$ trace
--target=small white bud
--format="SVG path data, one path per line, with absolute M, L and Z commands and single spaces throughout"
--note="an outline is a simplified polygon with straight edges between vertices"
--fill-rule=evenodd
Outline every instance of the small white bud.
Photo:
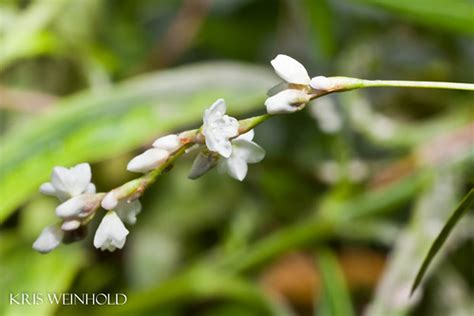
M 75 230 L 80 227 L 80 221 L 76 220 L 67 220 L 69 221 L 64 221 L 61 226 L 61 230 L 66 231 L 71 231 Z
M 332 88 L 332 84 L 333 85 L 330 79 L 324 76 L 319 76 L 312 78 L 310 82 L 310 85 L 313 89 L 318 90 L 326 91 Z
M 296 60 L 286 55 L 278 54 L 271 62 L 271 63 L 276 73 L 284 80 L 289 83 L 305 85 L 308 85 L 310 81 L 310 78 L 304 66 Z
M 282 91 L 275 95 L 266 99 L 265 104 L 268 114 L 277 114 L 292 113 L 297 111 L 301 109 L 303 105 L 310 101 L 310 97 L 306 93 L 300 90 L 292 89 L 289 89 Z
M 180 138 L 176 135 L 173 134 L 158 138 L 153 144 L 153 147 L 160 149 L 166 150 L 170 154 L 171 154 L 178 150 L 182 145 Z
M 163 149 L 152 148 L 139 155 L 135 157 L 129 162 L 127 166 L 127 170 L 134 172 L 145 173 L 154 169 L 165 163 L 169 156 L 169 152 Z
M 76 196 L 66 201 L 59 205 L 56 209 L 56 215 L 61 218 L 69 218 L 78 216 L 80 217 L 88 213 L 92 207 L 91 203 L 95 201 L 95 194 L 81 194 L 83 195 Z
M 101 205 L 104 209 L 109 210 L 110 210 L 114 209 L 117 205 L 118 204 L 117 193 L 116 191 L 112 190 L 105 195 L 101 203 Z
M 59 246 L 64 236 L 64 232 L 56 225 L 45 227 L 39 236 L 33 244 L 33 248 L 37 251 L 41 253 L 47 253 Z
M 208 152 L 202 151 L 200 152 L 199 152 L 194 161 L 190 172 L 188 175 L 189 180 L 190 179 L 196 179 L 200 177 L 215 166 L 217 162 L 218 157 L 214 156 Z

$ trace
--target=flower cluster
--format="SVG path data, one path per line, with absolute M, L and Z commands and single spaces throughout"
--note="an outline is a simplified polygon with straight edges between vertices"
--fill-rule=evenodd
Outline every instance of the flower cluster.
M 239 136 L 239 123 L 236 118 L 226 115 L 226 105 L 224 99 L 217 99 L 211 107 L 204 112 L 202 128 L 194 135 L 193 140 L 195 147 L 200 149 L 195 159 L 191 170 L 188 177 L 191 179 L 197 179 L 205 173 L 216 166 L 221 173 L 227 173 L 232 177 L 241 181 L 246 177 L 248 167 L 247 163 L 256 163 L 260 161 L 264 158 L 265 152 L 259 145 L 252 141 L 254 134 L 253 129 Z M 186 137 L 182 134 L 178 135 L 169 135 L 159 138 L 153 144 L 153 148 L 148 150 L 132 159 L 127 166 L 128 171 L 146 173 L 159 167 L 167 162 L 168 158 L 183 146 L 186 141 Z M 108 195 L 102 204 L 104 208 L 109 209 Z
M 223 99 L 218 99 L 211 107 L 205 110 L 203 117 L 203 124 L 200 129 L 179 134 L 173 134 L 158 138 L 149 149 L 132 159 L 127 166 L 127 170 L 145 174 L 144 176 L 129 182 L 107 193 L 96 193 L 96 189 L 91 180 L 91 170 L 89 164 L 83 163 L 69 169 L 62 167 L 54 167 L 50 182 L 41 185 L 40 192 L 57 197 L 61 203 L 56 209 L 56 215 L 61 219 L 59 223 L 45 228 L 34 243 L 33 248 L 42 253 L 47 253 L 61 244 L 78 240 L 84 238 L 88 224 L 101 206 L 106 212 L 95 233 L 93 244 L 98 249 L 112 251 L 123 248 L 129 232 L 125 226 L 135 224 L 137 214 L 142 210 L 138 198 L 150 182 L 177 157 L 183 153 L 189 153 L 193 147 L 199 150 L 188 177 L 192 179 L 198 178 L 215 166 L 220 173 L 226 173 L 240 182 L 247 176 L 248 164 L 260 162 L 265 157 L 265 151 L 253 141 L 254 133 L 253 129 L 258 123 L 241 126 L 237 119 L 226 114 L 226 105 Z M 332 89 L 330 80 L 325 77 L 317 77 L 310 79 L 306 70 L 299 62 L 285 55 L 278 55 L 271 63 L 277 74 L 287 82 L 279 85 L 280 91 L 267 99 L 265 105 L 269 114 L 290 113 L 301 109 L 316 95 L 321 95 Z
M 329 78 L 322 76 L 318 76 L 311 79 L 307 71 L 303 65 L 296 60 L 286 55 L 280 54 L 270 62 L 276 72 L 285 82 L 276 86 L 272 91 L 277 90 L 277 92 L 269 97 L 265 102 L 266 109 L 269 114 L 277 114 L 292 113 L 300 110 L 315 96 L 332 90 L 333 84 Z
M 59 223 L 46 227 L 33 244 L 33 248 L 42 253 L 47 253 L 59 246 L 61 242 L 66 243 L 73 242 L 84 238 L 88 224 L 95 214 L 103 198 L 104 193 L 96 193 L 95 185 L 91 181 L 91 170 L 89 164 L 82 163 L 70 168 L 54 167 L 51 177 L 51 181 L 41 185 L 40 190 L 43 194 L 57 197 L 61 203 L 56 209 L 56 214 L 60 220 Z M 109 211 L 104 217 L 95 234 L 94 241 L 94 247 L 112 251 L 116 248 L 123 248 L 128 231 L 122 221 L 132 224 L 136 221 L 135 217 L 141 207 L 138 201 L 130 203 L 123 203 L 116 206 L 116 211 Z

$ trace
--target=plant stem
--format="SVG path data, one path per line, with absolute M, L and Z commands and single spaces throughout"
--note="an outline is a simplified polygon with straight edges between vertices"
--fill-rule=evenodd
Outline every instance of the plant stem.
M 311 100 L 330 93 L 346 91 L 355 89 L 375 87 L 397 87 L 420 88 L 427 88 L 450 89 L 474 91 L 474 84 L 445 82 L 414 81 L 392 80 L 369 80 L 347 77 L 329 77 L 332 84 L 332 88 L 322 91 L 318 91 L 311 96 Z M 175 153 L 162 165 L 156 169 L 142 176 L 130 181 L 115 189 L 118 198 L 136 198 L 142 195 L 143 191 L 157 179 L 163 172 L 169 168 L 176 159 L 185 153 L 185 150 L 195 143 L 202 143 L 201 129 L 197 129 L 184 132 L 187 136 L 183 146 Z M 268 114 L 261 115 L 241 120 L 239 122 L 238 136 L 244 134 L 272 117 L 274 115 Z
M 448 89 L 461 90 L 467 90 L 474 91 L 474 84 L 463 83 L 443 82 L 421 81 L 413 81 L 391 80 L 363 80 L 364 87 L 400 87 L 423 88 Z
M 459 90 L 463 90 L 474 91 L 474 84 L 466 83 L 443 82 L 427 81 L 416 81 L 394 80 L 369 80 L 347 77 L 332 77 L 328 78 L 333 82 L 335 89 L 330 89 L 333 91 L 344 91 L 361 88 L 378 87 L 394 87 L 417 88 L 447 89 Z

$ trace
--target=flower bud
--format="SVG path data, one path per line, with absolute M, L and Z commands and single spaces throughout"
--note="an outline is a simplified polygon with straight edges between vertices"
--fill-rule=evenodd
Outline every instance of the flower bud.
M 154 169 L 155 169 L 161 165 L 167 160 L 169 156 L 169 152 L 163 149 L 152 148 L 139 155 L 135 157 L 129 162 L 127 166 L 127 170 L 134 172 L 145 173 Z
M 330 79 L 324 76 L 318 76 L 313 78 L 312 78 L 310 82 L 310 85 L 313 89 L 318 90 L 327 91 L 331 89 L 333 85 Z
M 180 139 L 177 135 L 173 134 L 158 138 L 153 144 L 153 148 L 154 147 L 158 149 L 162 149 L 168 151 L 169 154 L 171 154 L 178 150 L 182 145 Z
M 277 114 L 292 113 L 297 111 L 301 109 L 303 105 L 310 101 L 310 97 L 306 93 L 300 90 L 292 89 L 289 89 L 282 91 L 275 95 L 266 99 L 265 104 L 268 114 Z

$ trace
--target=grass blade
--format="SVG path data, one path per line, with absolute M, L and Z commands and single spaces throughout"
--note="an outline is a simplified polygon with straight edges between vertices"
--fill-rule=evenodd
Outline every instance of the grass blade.
M 417 274 L 414 282 L 411 289 L 410 296 L 414 292 L 419 285 L 428 267 L 432 261 L 434 257 L 438 252 L 443 245 L 450 233 L 463 215 L 472 207 L 474 200 L 474 189 L 471 189 L 470 191 L 463 199 L 452 214 L 439 234 L 433 243 L 419 270 Z
M 315 309 L 315 314 L 319 315 L 346 316 L 350 316 L 354 315 L 350 295 L 346 286 L 342 272 L 336 258 L 333 253 L 328 250 L 322 249 L 318 252 L 317 258 L 319 269 L 322 277 L 323 287 L 323 294 L 321 300 L 317 309 Z

